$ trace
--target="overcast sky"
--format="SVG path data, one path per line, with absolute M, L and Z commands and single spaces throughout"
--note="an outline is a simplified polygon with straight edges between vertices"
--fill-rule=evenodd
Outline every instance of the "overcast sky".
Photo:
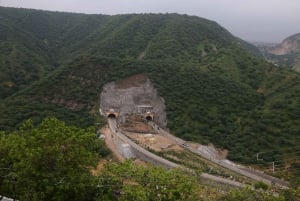
M 0 0 L 0 5 L 3 6 L 29 8 L 58 11 L 66 11 L 99 14 L 112 14 L 135 13 L 175 13 L 173 12 L 184 14 L 195 15 L 216 21 L 235 35 L 247 41 L 278 42 L 289 36 L 296 33 L 300 33 L 300 0 Z

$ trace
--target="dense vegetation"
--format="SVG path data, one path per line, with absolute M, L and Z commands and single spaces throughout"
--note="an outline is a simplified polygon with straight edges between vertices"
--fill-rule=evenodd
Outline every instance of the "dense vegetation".
M 53 201 L 61 200 L 66 201 L 70 200 L 74 201 L 85 200 L 118 200 L 122 201 L 129 200 L 151 201 L 196 200 L 253 200 L 254 196 L 258 201 L 277 200 L 296 200 L 299 195 L 299 191 L 288 190 L 281 193 L 275 197 L 270 194 L 252 190 L 235 190 L 224 196 L 219 190 L 200 185 L 196 175 L 192 177 L 179 170 L 168 170 L 161 168 L 149 166 L 147 167 L 135 165 L 129 161 L 119 164 L 107 162 L 99 169 L 95 169 L 96 165 L 100 158 L 105 157 L 108 153 L 101 140 L 97 139 L 94 128 L 84 129 L 80 129 L 72 126 L 68 126 L 54 118 L 49 118 L 44 120 L 39 125 L 34 126 L 31 121 L 26 121 L 18 130 L 11 133 L 0 132 L 0 195 L 5 195 L 18 200 L 25 200 L 38 201 L 42 200 Z
M 197 17 L 183 16 L 172 14 L 164 15 L 160 14 L 156 15 L 118 15 L 114 16 L 74 14 L 21 9 L 5 8 L 1 7 L 0 17 L 1 21 L 0 26 L 1 33 L 0 42 L 1 58 L 0 68 L 1 72 L 0 76 L 1 80 L 0 87 L 0 98 L 4 98 L 23 88 L 28 84 L 45 77 L 46 74 L 65 62 L 83 53 L 89 55 L 97 55 L 122 58 L 141 59 L 170 59 L 180 61 L 198 61 L 200 55 L 205 55 L 233 42 L 249 47 L 252 51 L 254 47 L 247 44 L 242 41 L 235 38 L 228 32 L 214 22 Z
M 169 171 L 159 168 L 145 168 L 136 166 L 128 162 L 124 164 L 110 164 L 97 176 L 91 174 L 92 169 L 97 163 L 101 157 L 105 157 L 108 153 L 106 149 L 103 145 L 103 142 L 96 138 L 95 130 L 91 129 L 85 130 L 74 127 L 67 126 L 56 119 L 46 119 L 35 128 L 30 120 L 26 122 L 16 131 L 12 133 L 0 133 L 0 154 L 1 158 L 0 169 L 0 194 L 9 196 L 21 200 L 134 200 L 148 200 L 148 196 L 153 200 L 198 200 L 198 198 L 201 188 L 197 181 L 179 171 Z
M 300 197 L 300 193 L 299 189 L 296 191 L 290 191 L 288 190 L 279 195 L 278 194 L 276 195 L 275 196 L 264 192 L 265 191 L 254 191 L 248 188 L 244 188 L 246 189 L 239 190 L 235 190 L 231 192 L 225 196 L 220 199 L 220 201 L 254 201 L 252 200 L 261 201 L 298 201 Z
M 93 178 L 90 172 L 90 168 L 96 165 L 101 155 L 105 157 L 108 153 L 102 141 L 97 140 L 94 129 L 85 130 L 74 127 L 67 126 L 62 122 L 55 119 L 46 119 L 39 125 L 35 128 L 30 120 L 26 122 L 16 131 L 12 133 L 1 133 L 0 138 L 0 176 L 0 194 L 16 198 L 19 200 L 83 200 L 89 191 L 89 183 L 91 183 Z
M 197 17 L 173 14 L 118 15 L 114 16 L 73 14 L 20 9 L 0 8 L 1 28 L 0 48 L 1 52 L 0 75 L 1 98 L 0 105 L 0 130 L 12 131 L 25 120 L 31 117 L 36 124 L 48 116 L 54 116 L 72 125 L 87 127 L 97 122 L 103 123 L 103 119 L 98 115 L 99 95 L 105 83 L 134 74 L 143 73 L 149 76 L 166 102 L 168 118 L 168 127 L 177 135 L 189 140 L 193 140 L 203 143 L 211 142 L 220 147 L 229 149 L 231 159 L 256 164 L 256 152 L 268 152 L 260 156 L 266 161 L 279 161 L 280 168 L 289 167 L 295 171 L 299 165 L 295 159 L 291 165 L 291 160 L 299 156 L 296 148 L 299 143 L 300 93 L 299 74 L 273 66 L 251 53 L 258 53 L 254 47 L 238 39 L 214 22 Z

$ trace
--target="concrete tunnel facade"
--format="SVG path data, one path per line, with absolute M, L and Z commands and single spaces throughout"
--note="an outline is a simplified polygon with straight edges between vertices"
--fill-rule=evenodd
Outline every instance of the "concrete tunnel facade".
M 146 121 L 153 121 L 157 124 L 164 128 L 167 123 L 165 108 L 165 104 L 164 99 L 160 96 L 148 77 L 144 75 L 133 75 L 119 80 L 115 82 L 111 82 L 104 85 L 102 91 L 100 95 L 100 114 L 106 118 L 111 117 L 116 117 L 118 123 L 126 123 L 126 118 L 130 115 L 138 115 Z M 148 114 L 149 111 L 152 114 Z
M 113 109 L 109 109 L 106 113 L 105 111 L 105 116 L 108 118 L 115 118 L 115 119 L 119 117 L 119 112 L 118 112 Z

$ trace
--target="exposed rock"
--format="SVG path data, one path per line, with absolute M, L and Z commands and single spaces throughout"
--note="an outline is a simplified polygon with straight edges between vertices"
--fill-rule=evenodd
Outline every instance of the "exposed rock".
M 157 133 L 153 128 L 151 125 L 149 125 L 145 118 L 141 117 L 142 116 L 131 115 L 126 118 L 126 122 L 122 124 L 119 125 L 122 130 L 125 131 L 139 133 Z
M 289 37 L 282 41 L 282 43 L 274 47 L 270 47 L 268 51 L 269 51 L 269 53 L 276 55 L 284 55 L 297 52 L 300 52 L 300 33 Z
M 211 144 L 207 146 L 203 145 L 201 145 L 198 147 L 198 151 L 203 155 L 204 155 L 209 158 L 212 158 L 218 160 L 226 159 L 228 152 L 227 150 L 221 150 L 217 149 Z
M 279 44 L 257 43 L 255 44 L 259 49 L 263 55 L 268 61 L 273 63 L 278 66 L 285 67 L 292 69 L 296 71 L 300 71 L 300 33 L 288 37 Z
M 111 82 L 103 86 L 103 90 L 100 96 L 100 108 L 103 115 L 111 109 L 119 113 L 118 122 L 125 122 L 126 116 L 133 114 L 139 114 L 142 116 L 149 112 L 154 113 L 154 121 L 161 126 L 165 127 L 167 123 L 166 118 L 165 108 L 165 104 L 163 98 L 159 97 L 157 91 L 154 87 L 149 78 L 144 75 L 140 74 L 121 79 L 116 82 Z

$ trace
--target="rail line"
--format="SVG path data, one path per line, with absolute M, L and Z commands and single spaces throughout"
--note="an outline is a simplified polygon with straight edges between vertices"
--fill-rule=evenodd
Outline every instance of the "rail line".
M 151 122 L 152 127 L 160 134 L 172 140 L 179 145 L 192 152 L 222 167 L 230 170 L 244 176 L 256 181 L 260 181 L 265 182 L 271 185 L 275 185 L 279 187 L 284 189 L 288 188 L 288 182 L 284 181 L 272 176 L 243 167 L 240 168 L 237 166 L 232 165 L 221 160 L 218 160 L 203 154 L 193 147 L 187 146 L 187 142 L 171 134 L 159 127 L 153 122 Z
M 133 148 L 136 153 L 137 157 L 141 159 L 151 163 L 155 165 L 163 166 L 167 168 L 179 168 L 187 172 L 192 173 L 193 173 L 193 170 L 187 168 L 172 162 L 156 155 L 143 148 L 124 135 L 121 131 L 119 131 L 117 127 L 117 123 L 115 118 L 108 118 L 108 123 L 111 130 L 112 134 L 124 142 L 128 144 Z M 241 183 L 223 178 L 212 175 L 206 173 L 202 173 L 200 176 L 200 180 L 207 180 L 215 182 L 221 184 L 225 184 L 234 187 L 241 187 L 245 186 Z

